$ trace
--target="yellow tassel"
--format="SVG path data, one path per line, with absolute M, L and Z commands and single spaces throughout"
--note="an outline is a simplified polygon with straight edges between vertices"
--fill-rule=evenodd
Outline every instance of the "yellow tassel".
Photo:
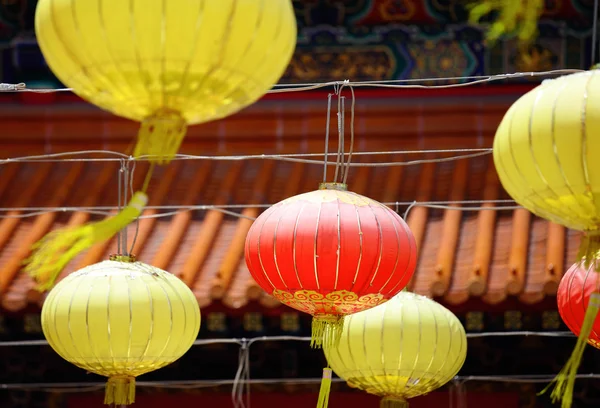
M 313 348 L 320 348 L 324 346 L 329 347 L 337 347 L 340 341 L 343 329 L 344 317 L 340 316 L 327 315 L 325 316 L 317 316 L 313 317 L 312 324 L 311 342 L 310 345 Z
M 164 109 L 157 112 L 143 121 L 138 134 L 137 143 L 134 150 L 134 157 L 146 156 L 150 156 L 149 161 L 156 164 L 167 164 L 173 159 L 179 149 L 187 130 L 187 124 L 184 118 L 178 112 Z
M 408 408 L 409 406 L 408 402 L 405 399 L 397 397 L 384 397 L 380 402 L 380 408 Z
M 529 43 L 534 39 L 537 34 L 537 23 L 544 9 L 544 4 L 543 0 L 486 0 L 481 2 L 473 3 L 469 7 L 469 22 L 472 24 L 479 24 L 482 18 L 494 11 L 499 11 L 499 18 L 492 24 L 486 35 L 486 42 L 494 44 L 502 35 L 516 32 L 520 43 Z
M 332 372 L 331 368 L 324 368 L 323 373 L 317 405 L 317 408 L 327 408 L 328 406 L 330 392 L 331 388 L 332 380 Z
M 136 192 L 127 206 L 120 212 L 114 216 L 101 221 L 74 228 L 59 229 L 48 234 L 35 244 L 32 248 L 33 252 L 31 256 L 25 260 L 25 272 L 32 276 L 38 284 L 37 290 L 43 291 L 50 289 L 54 284 L 56 279 L 67 264 L 79 253 L 97 243 L 111 238 L 118 232 L 139 217 L 148 200 L 147 194 L 140 192 Z
M 554 389 L 551 394 L 551 398 L 554 403 L 561 401 L 561 408 L 570 408 L 572 403 L 574 388 L 577 372 L 591 332 L 600 308 L 600 293 L 595 292 L 591 295 L 582 326 L 576 345 L 568 361 L 556 377 L 540 394 L 544 393 L 551 387 L 555 385 Z
M 593 262 L 597 262 L 598 259 L 598 255 L 600 255 L 600 232 L 598 231 L 584 233 L 582 240 L 580 244 L 577 256 L 577 262 L 583 262 L 583 264 L 586 269 L 590 267 Z
M 135 402 L 135 377 L 109 377 L 105 389 L 105 393 L 104 404 L 107 405 L 116 405 L 115 406 L 130 405 Z

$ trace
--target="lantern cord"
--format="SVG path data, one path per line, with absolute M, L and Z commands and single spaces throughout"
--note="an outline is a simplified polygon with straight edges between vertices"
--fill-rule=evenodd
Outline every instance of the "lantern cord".
M 492 148 L 464 148 L 461 149 L 421 150 L 403 151 L 387 151 L 353 152 L 353 156 L 383 155 L 414 154 L 426 155 L 431 154 L 462 153 L 455 156 L 433 158 L 408 161 L 386 162 L 368 162 L 352 163 L 351 167 L 378 167 L 405 166 L 429 163 L 439 163 L 485 156 L 492 153 Z M 91 163 L 98 162 L 116 162 L 121 160 L 124 156 L 133 161 L 133 157 L 122 155 L 118 152 L 107 151 L 76 151 L 30 156 L 24 156 L 4 159 L 0 159 L 0 165 L 15 163 L 31 163 L 35 162 L 46 163 L 79 162 Z M 177 154 L 173 160 L 190 160 L 233 161 L 256 160 L 273 160 L 289 162 L 332 166 L 336 164 L 321 160 L 302 159 L 305 157 L 323 157 L 324 153 L 298 153 L 296 154 L 284 154 L 232 155 L 215 156 L 203 155 Z M 103 154 L 117 156 L 111 157 L 68 158 L 70 156 L 76 156 L 86 154 Z M 154 156 L 141 156 L 134 159 L 138 161 L 154 161 Z M 336 153 L 325 153 L 329 156 L 338 154 Z
M 355 94 L 353 87 L 349 86 L 351 94 L 351 108 L 350 131 L 350 147 L 342 181 L 343 184 L 347 184 L 347 180 L 348 174 L 351 164 L 354 146 L 354 140 L 355 132 L 354 128 L 355 116 L 355 105 L 356 101 Z
M 0 383 L 1 390 L 31 390 L 58 393 L 83 393 L 102 389 L 106 383 L 94 382 L 55 382 L 51 383 Z M 136 381 L 136 388 L 156 388 L 167 389 L 188 390 L 220 386 L 232 386 L 235 380 L 221 379 L 209 380 Z M 462 383 L 473 382 L 483 382 L 517 384 L 544 384 L 549 382 L 553 379 L 554 375 L 497 375 L 495 376 L 456 376 L 454 380 Z M 249 386 L 256 385 L 301 384 L 308 385 L 321 383 L 322 378 L 273 378 L 271 379 L 251 379 L 243 381 Z M 577 374 L 577 380 L 600 380 L 600 374 Z M 345 383 L 341 378 L 332 378 L 332 383 Z
M 255 221 L 256 218 L 234 211 L 226 209 L 229 208 L 268 208 L 273 204 L 236 204 L 223 206 L 215 205 L 177 206 L 150 206 L 146 208 L 165 212 L 149 215 L 140 215 L 132 219 L 132 223 L 135 219 L 155 219 L 168 218 L 184 212 L 193 211 L 203 211 L 214 210 L 233 217 Z M 35 217 L 47 213 L 56 213 L 79 212 L 93 215 L 110 216 L 114 214 L 114 209 L 111 207 L 99 206 L 95 207 L 4 207 L 0 208 L 0 213 L 5 212 L 10 213 L 5 215 L 0 215 L 0 219 L 8 218 L 23 219 Z M 381 203 L 390 206 L 396 206 L 407 205 L 411 209 L 415 207 L 423 207 L 432 209 L 470 211 L 510 211 L 523 208 L 522 206 L 516 205 L 505 205 L 492 207 L 486 206 L 473 206 L 465 207 L 461 205 L 462 201 L 450 202 L 458 205 L 444 205 L 427 202 L 415 202 L 406 203 L 400 202 Z M 505 202 L 496 200 L 483 200 L 478 203 L 488 203 Z M 408 216 L 409 211 L 405 211 L 404 217 Z M 514 203 L 515 202 L 506 199 L 506 202 Z
M 436 88 L 440 89 L 461 87 L 525 77 L 542 77 L 564 75 L 586 71 L 581 69 L 557 69 L 553 70 L 536 72 L 521 72 L 490 75 L 422 78 L 364 81 L 350 81 L 345 84 L 348 86 L 361 87 L 374 87 L 407 89 L 427 89 Z M 274 88 L 267 92 L 269 94 L 315 90 L 338 85 L 343 81 L 327 81 L 329 82 L 317 83 L 277 84 Z M 72 92 L 72 88 L 27 88 L 25 83 L 16 84 L 0 83 L 0 92 L 13 93 L 25 92 L 32 93 L 41 93 Z M 426 82 L 445 82 L 470 81 L 468 82 L 453 83 L 441 85 L 423 85 L 417 83 Z
M 249 349 L 254 343 L 271 342 L 291 341 L 300 342 L 310 342 L 312 337 L 302 336 L 287 336 L 264 336 L 249 338 L 232 338 L 224 339 L 220 338 L 210 339 L 199 339 L 194 342 L 192 346 L 201 346 L 221 344 L 235 344 L 241 346 L 245 343 Z M 573 338 L 577 337 L 570 331 L 511 331 L 509 332 L 492 332 L 470 333 L 466 334 L 467 338 L 509 337 L 540 337 L 563 338 Z M 0 341 L 0 347 L 25 347 L 44 346 L 48 345 L 47 340 L 20 340 L 18 341 Z
M 337 122 L 338 140 L 338 144 L 337 155 L 335 165 L 335 171 L 333 180 L 334 184 L 338 182 L 338 175 L 340 167 L 343 162 L 344 158 L 344 108 L 344 101 L 342 93 L 344 87 L 348 81 L 347 80 L 339 84 L 334 85 L 334 90 L 337 100 Z
M 231 395 L 234 408 L 250 408 L 250 390 L 248 382 L 250 377 L 249 345 L 247 339 L 241 339 L 241 343 L 240 347 L 238 360 L 239 360 L 238 368 L 232 386 L 232 391 Z M 244 393 L 246 395 L 246 399 L 244 402 Z
M 326 183 L 327 179 L 327 171 L 328 161 L 329 151 L 328 153 L 329 147 L 330 123 L 332 95 L 330 92 L 328 95 L 327 109 L 326 126 L 325 137 L 324 156 L 323 154 L 324 159 L 323 163 L 324 167 L 323 172 L 323 183 Z

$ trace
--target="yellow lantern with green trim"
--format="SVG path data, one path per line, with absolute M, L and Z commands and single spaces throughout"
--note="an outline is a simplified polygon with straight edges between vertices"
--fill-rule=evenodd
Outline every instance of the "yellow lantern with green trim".
M 190 289 L 174 275 L 149 265 L 134 261 L 131 257 L 116 257 L 111 260 L 89 266 L 69 275 L 55 286 L 44 302 L 41 316 L 43 332 L 51 347 L 64 359 L 86 371 L 108 377 L 104 403 L 117 406 L 132 404 L 135 400 L 135 377 L 168 365 L 181 357 L 193 344 L 200 329 L 200 313 L 197 301 Z
M 600 161 L 596 155 L 600 150 L 600 71 L 595 69 L 545 81 L 540 85 L 517 100 L 507 112 L 497 130 L 493 147 L 494 162 L 502 185 L 515 201 L 538 216 L 584 233 L 578 257 L 586 266 L 598 264 L 600 247 Z M 575 350 L 568 362 L 557 378 L 557 386 L 552 395 L 554 399 L 563 399 L 563 407 L 570 406 L 576 374 L 584 348 L 599 309 L 597 305 L 589 305 Z
M 407 399 L 426 394 L 442 386 L 455 377 L 461 368 L 466 358 L 467 342 L 465 331 L 458 318 L 447 309 L 426 297 L 403 291 L 384 304 L 346 317 L 341 340 L 337 346 L 324 344 L 324 352 L 331 369 L 351 386 L 381 397 L 381 408 L 399 408 L 408 406 Z
M 36 8 L 35 29 L 40 48 L 49 67 L 59 80 L 80 97 L 103 109 L 125 118 L 141 122 L 133 157 L 147 156 L 151 164 L 165 164 L 172 160 L 180 147 L 188 126 L 226 117 L 254 103 L 277 83 L 287 67 L 295 49 L 297 32 L 292 0 L 39 0 Z M 108 239 L 136 218 L 147 201 L 147 181 L 135 197 L 138 205 L 129 207 L 125 213 L 96 224 L 66 229 L 45 237 L 35 249 L 27 270 L 42 286 L 50 285 L 61 270 L 77 253 L 100 241 Z

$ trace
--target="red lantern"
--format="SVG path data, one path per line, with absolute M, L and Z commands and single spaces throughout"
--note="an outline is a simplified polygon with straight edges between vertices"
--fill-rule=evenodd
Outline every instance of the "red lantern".
M 398 293 L 407 285 L 415 270 L 417 258 L 416 244 L 411 231 L 400 216 L 384 205 L 361 195 L 346 191 L 346 185 L 335 183 L 323 183 L 319 190 L 291 197 L 274 205 L 257 218 L 248 233 L 245 250 L 246 262 L 253 277 L 262 288 L 284 304 L 313 316 L 311 346 L 321 346 L 323 342 L 334 343 L 340 339 L 343 322 L 343 316 L 365 310 L 383 303 Z
M 599 299 L 598 292 L 600 282 L 595 262 L 587 268 L 583 262 L 574 264 L 570 267 L 563 277 L 558 287 L 557 300 L 559 313 L 562 319 L 569 329 L 577 336 L 579 336 L 583 325 L 585 316 L 590 300 L 596 298 L 596 303 Z M 589 336 L 588 344 L 600 349 L 600 318 L 596 318 Z

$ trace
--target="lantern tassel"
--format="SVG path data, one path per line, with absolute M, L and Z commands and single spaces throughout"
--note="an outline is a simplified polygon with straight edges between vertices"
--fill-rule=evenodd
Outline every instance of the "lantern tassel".
M 405 399 L 397 397 L 384 397 L 380 402 L 380 408 L 408 408 L 409 406 L 408 402 Z
M 150 162 L 161 165 L 169 163 L 175 156 L 185 136 L 187 129 L 187 124 L 184 118 L 177 112 L 172 110 L 162 109 L 143 120 L 138 134 L 137 143 L 134 150 L 134 157 L 147 156 Z
M 579 249 L 577 257 L 577 262 L 583 262 L 585 268 L 589 268 L 593 262 L 597 261 L 600 250 L 600 233 L 596 231 L 584 233 Z
M 551 386 L 555 385 L 554 389 L 551 394 L 551 398 L 554 403 L 561 401 L 561 408 L 570 408 L 572 403 L 574 388 L 577 372 L 591 332 L 600 308 L 600 293 L 596 292 L 591 295 L 582 326 L 576 345 L 568 361 L 556 377 L 540 394 L 545 393 Z
M 487 0 L 475 3 L 469 6 L 469 22 L 472 24 L 479 24 L 483 17 L 494 11 L 499 11 L 499 18 L 492 24 L 486 35 L 486 40 L 492 44 L 498 40 L 502 35 L 518 31 L 518 38 L 520 42 L 525 43 L 531 42 L 537 33 L 537 23 L 539 18 L 543 12 L 544 6 L 543 0 Z
M 135 402 L 135 377 L 109 377 L 105 389 L 105 393 L 104 404 L 107 405 L 123 406 L 130 405 Z
M 120 213 L 101 221 L 87 224 L 79 227 L 62 229 L 51 232 L 44 237 L 32 247 L 33 254 L 25 260 L 25 272 L 32 276 L 37 283 L 37 289 L 43 291 L 51 288 L 63 269 L 77 254 L 99 242 L 109 239 L 126 226 L 140 216 L 143 209 L 147 205 L 148 198 L 146 194 L 140 191 L 135 193 L 127 206 Z
M 327 408 L 328 406 L 329 399 L 332 381 L 332 369 L 328 367 L 323 369 L 323 373 L 322 378 L 317 404 L 317 408 Z
M 314 316 L 312 322 L 312 329 L 310 346 L 313 348 L 329 347 L 333 348 L 338 346 L 340 341 L 343 329 L 344 320 L 344 316 Z

